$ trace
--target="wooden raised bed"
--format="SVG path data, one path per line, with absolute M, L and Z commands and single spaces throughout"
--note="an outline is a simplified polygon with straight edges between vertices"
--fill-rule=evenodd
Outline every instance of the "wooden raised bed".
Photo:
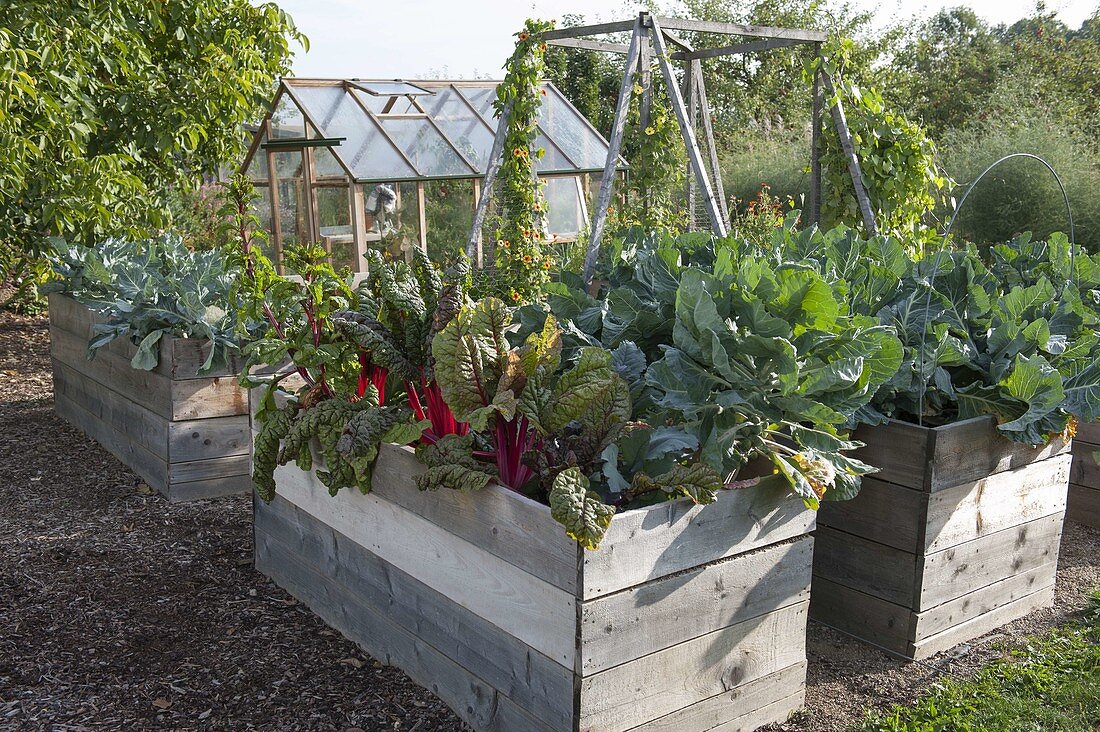
M 1100 527 L 1100 423 L 1079 424 L 1072 446 L 1073 462 L 1071 472 L 1067 513 L 1067 518 L 1094 527 Z
M 201 340 L 162 337 L 158 367 L 151 371 L 135 369 L 129 363 L 137 347 L 121 338 L 98 350 L 94 359 L 87 359 L 87 346 L 96 314 L 69 296 L 51 294 L 49 300 L 51 351 L 56 413 L 98 442 L 171 501 L 184 501 L 250 491 L 250 437 L 247 390 L 237 385 L 236 364 L 200 377 L 197 372 L 206 359 L 209 344 Z
M 993 418 L 983 417 L 931 429 L 901 422 L 857 430 L 855 438 L 867 443 L 857 456 L 882 471 L 865 479 L 859 496 L 850 502 L 823 503 L 819 513 L 814 566 L 812 618 L 908 658 L 922 659 L 978 636 L 1052 602 L 1071 458 L 1068 445 L 1059 439 L 1038 449 L 1012 442 L 997 434 Z
M 276 470 L 277 496 L 269 505 L 255 499 L 255 567 L 378 660 L 399 667 L 438 696 L 476 730 L 579 732 L 746 730 L 784 719 L 803 704 L 806 667 L 805 638 L 811 573 L 814 515 L 784 489 L 761 488 L 725 493 L 711 506 L 695 507 L 683 500 L 617 515 L 599 551 L 583 552 L 551 517 L 547 507 L 494 485 L 475 493 L 417 491 L 413 478 L 422 468 L 409 449 L 383 446 L 369 495 L 346 489 L 333 498 L 314 476 L 291 465 Z

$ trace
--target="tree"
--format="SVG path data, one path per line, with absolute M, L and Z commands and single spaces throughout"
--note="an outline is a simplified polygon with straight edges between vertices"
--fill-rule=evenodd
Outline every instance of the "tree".
M 76 0 L 64 3 L 47 0 L 0 0 L 0 195 L 0 275 L 9 280 L 18 264 L 42 250 L 46 236 L 64 236 L 90 242 L 107 235 L 137 233 L 165 223 L 165 194 L 174 186 L 195 185 L 202 174 L 238 157 L 245 142 L 242 125 L 259 117 L 280 75 L 288 72 L 293 42 L 306 43 L 289 18 L 273 2 L 255 6 L 247 0 Z

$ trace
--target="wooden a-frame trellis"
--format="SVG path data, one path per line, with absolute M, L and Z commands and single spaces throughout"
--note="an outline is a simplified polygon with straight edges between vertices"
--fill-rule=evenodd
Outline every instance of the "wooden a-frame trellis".
M 635 72 L 641 77 L 645 91 L 641 111 L 641 127 L 647 126 L 653 88 L 649 81 L 651 58 L 656 58 L 686 146 L 690 170 L 688 190 L 689 207 L 694 208 L 695 196 L 701 193 L 714 235 L 727 236 L 729 225 L 725 196 L 718 170 L 718 157 L 702 71 L 702 62 L 707 59 L 811 43 L 819 57 L 827 34 L 816 31 L 659 17 L 641 11 L 636 19 L 553 30 L 541 36 L 549 45 L 625 54 L 626 60 L 611 133 L 607 158 L 591 227 L 584 269 L 585 283 L 591 282 L 606 221 L 622 143 Z M 825 93 L 835 102 L 829 107 L 847 163 L 864 223 L 869 233 L 876 233 L 876 222 L 842 106 L 830 74 L 820 63 L 812 87 L 811 186 L 809 204 L 809 224 L 820 222 L 821 192 L 821 114 Z M 467 250 L 472 251 L 484 221 L 500 160 L 510 109 L 506 107 L 500 118 L 489 165 L 480 195 Z M 695 49 L 676 35 L 675 31 L 707 33 L 758 39 L 722 47 Z M 631 31 L 629 44 L 592 40 L 590 36 Z M 677 82 L 671 62 L 686 61 L 682 90 Z M 695 122 L 697 113 L 701 115 L 707 159 L 700 147 Z M 678 49 L 670 54 L 669 45 Z M 714 178 L 706 169 L 709 163 Z

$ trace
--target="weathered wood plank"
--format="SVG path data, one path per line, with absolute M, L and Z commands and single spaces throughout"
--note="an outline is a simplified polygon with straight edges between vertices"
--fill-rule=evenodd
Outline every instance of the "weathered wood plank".
M 318 574 L 356 597 L 358 602 L 390 620 L 502 692 L 535 717 L 556 729 L 571 729 L 573 713 L 573 673 L 444 596 L 277 496 L 271 504 L 256 503 L 255 520 L 257 546 L 263 545 L 267 556 L 293 558 L 313 568 Z
M 417 490 L 412 480 L 425 469 L 409 448 L 383 445 L 374 470 L 373 489 L 375 494 L 408 510 L 539 578 L 570 593 L 576 592 L 578 584 L 578 546 L 550 516 L 548 507 L 492 483 L 475 495 L 445 490 L 426 492 Z
M 812 564 L 813 539 L 806 535 L 791 542 L 775 545 L 651 582 L 584 603 L 581 609 L 581 642 L 582 675 L 590 675 L 739 622 L 809 599 Z
M 1067 519 L 1090 526 L 1100 527 L 1100 490 L 1080 485 L 1071 484 L 1069 488 L 1069 496 L 1067 506 Z
M 228 475 L 243 475 L 250 472 L 250 458 L 248 454 L 208 459 L 173 463 L 169 463 L 169 479 L 171 483 L 196 481 L 214 479 Z
M 180 421 L 168 423 L 167 443 L 169 459 L 173 462 L 181 462 L 239 455 L 248 455 L 251 447 L 251 435 L 248 415 L 236 415 L 236 416 Z
M 239 373 L 242 363 L 238 355 L 230 353 L 228 364 L 200 375 L 199 370 L 205 362 L 210 350 L 210 342 L 205 340 L 165 336 L 160 340 L 158 363 L 153 371 L 174 379 L 202 378 L 231 375 Z M 89 308 L 70 296 L 52 292 L 49 298 L 50 325 L 60 328 L 83 339 L 86 346 L 91 334 L 92 325 L 105 321 Z M 106 346 L 107 352 L 112 352 L 122 358 L 130 361 L 138 348 L 127 339 L 117 339 Z
M 856 588 L 865 593 L 902 606 L 911 607 L 915 600 L 918 564 L 916 555 L 827 527 L 818 527 L 815 534 L 814 576 L 824 578 L 845 586 Z
M 1074 443 L 1080 442 L 1100 446 L 1100 422 L 1092 422 L 1090 423 L 1079 423 L 1077 427 L 1076 435 L 1074 439 Z
M 999 472 L 977 481 L 965 483 L 928 494 L 927 526 L 923 550 L 929 554 L 1044 517 L 1064 512 L 1071 459 L 1070 455 L 1064 454 L 1028 464 L 1009 472 Z
M 376 495 L 344 489 L 333 498 L 311 474 L 290 465 L 277 468 L 276 479 L 279 494 L 303 510 L 454 601 L 491 622 L 568 668 L 572 668 L 575 660 L 576 612 L 574 595 L 532 575 L 421 517 Z M 410 480 L 407 489 L 416 490 Z
M 235 376 L 216 377 L 170 381 L 171 411 L 171 419 L 175 421 L 241 415 L 248 415 L 248 390 L 240 386 Z
M 169 423 L 167 419 L 117 393 L 96 381 L 85 377 L 64 363 L 53 359 L 53 382 L 55 396 L 62 395 L 101 422 L 124 435 L 166 463 L 169 458 L 168 441 Z
M 55 396 L 55 410 L 58 415 L 78 428 L 131 469 L 152 487 L 167 495 L 167 463 L 131 440 L 125 435 L 101 421 L 62 394 Z
M 598 550 L 585 552 L 583 558 L 583 599 L 588 600 L 677 572 L 799 536 L 813 530 L 816 512 L 808 510 L 785 486 L 770 481 L 749 489 L 722 492 L 714 503 L 699 507 L 685 499 L 629 511 L 615 516 Z
M 1060 438 L 1054 438 L 1048 445 L 1034 447 L 1011 441 L 996 430 L 996 421 L 991 417 L 980 417 L 936 428 L 934 453 L 929 463 L 928 487 L 934 492 L 1021 467 L 1030 463 L 1058 455 L 1068 451 L 1070 446 Z
M 999 607 L 992 611 L 950 628 L 940 633 L 921 640 L 912 645 L 909 656 L 917 660 L 924 659 L 993 630 L 1014 620 L 1024 616 L 1037 609 L 1051 605 L 1054 597 L 1054 586 L 1051 585 L 1036 592 Z
M 251 477 L 249 473 L 245 473 L 185 482 L 172 482 L 168 489 L 168 500 L 173 503 L 207 499 L 246 493 L 252 490 Z
M 399 667 L 418 683 L 435 693 L 465 721 L 478 730 L 489 732 L 510 732 L 521 729 L 536 732 L 559 732 L 526 714 L 508 698 L 428 644 L 394 623 L 386 615 L 363 603 L 361 599 L 290 555 L 273 556 L 267 552 L 272 544 L 256 544 L 256 569 L 271 578 L 278 585 L 303 602 L 327 623 L 358 644 L 379 661 Z
M 86 341 L 61 329 L 51 328 L 51 356 L 89 379 L 97 382 L 166 419 L 172 419 L 171 382 L 168 378 L 158 373 L 134 369 L 128 361 L 111 352 L 99 352 L 93 360 L 86 359 Z
M 1015 601 L 1054 583 L 1057 566 L 1055 562 L 1050 562 L 1015 575 L 920 613 L 914 614 L 914 626 L 911 639 L 918 640 L 929 637 Z
M 852 456 L 879 469 L 873 478 L 918 490 L 925 490 L 926 467 L 931 457 L 933 435 L 929 429 L 892 419 L 888 424 L 877 426 L 860 425 L 853 433 L 853 439 L 865 443 L 864 447 L 854 452 Z
M 1064 514 L 1058 513 L 967 542 L 922 558 L 922 586 L 918 602 L 913 607 L 918 613 L 987 586 L 1008 577 L 1057 560 Z
M 1073 464 L 1070 480 L 1073 483 L 1094 488 L 1100 488 L 1100 445 L 1093 444 L 1075 439 L 1072 444 Z
M 800 662 L 758 679 L 741 684 L 729 690 L 634 728 L 629 732 L 683 732 L 687 730 L 742 729 L 751 731 L 762 725 L 785 720 L 790 713 L 802 705 L 806 674 L 806 662 Z M 793 698 L 797 700 L 777 711 L 772 707 Z
M 758 679 L 805 660 L 805 633 L 808 602 L 802 602 L 722 629 L 585 678 L 581 681 L 580 730 L 584 732 L 621 732 L 724 692 L 734 686 Z
M 730 721 L 713 728 L 707 732 L 753 732 L 763 726 L 774 723 L 784 722 L 796 711 L 802 708 L 805 704 L 805 689 Z
M 915 554 L 920 550 L 920 539 L 928 495 L 924 492 L 872 477 L 863 477 L 860 491 L 856 498 L 846 501 L 825 501 L 821 503 L 817 518 L 817 525 L 835 528 L 850 534 Z
M 851 587 L 828 580 L 821 576 L 814 576 L 811 596 L 810 617 L 814 620 L 862 640 L 903 655 L 908 653 L 911 637 L 912 610 L 860 591 Z

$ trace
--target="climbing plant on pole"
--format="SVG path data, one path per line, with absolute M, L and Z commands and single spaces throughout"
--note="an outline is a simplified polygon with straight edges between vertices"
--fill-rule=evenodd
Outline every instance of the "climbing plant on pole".
M 502 214 L 493 232 L 497 281 L 492 289 L 510 302 L 526 302 L 533 298 L 548 278 L 551 261 L 544 249 L 547 238 L 546 204 L 541 185 L 535 174 L 535 164 L 546 152 L 536 146 L 538 115 L 545 92 L 542 86 L 547 46 L 540 38 L 541 34 L 553 28 L 553 23 L 529 19 L 517 36 L 516 48 L 505 66 L 505 78 L 498 87 L 495 108 L 497 115 L 507 125 L 498 177 L 498 197 Z

